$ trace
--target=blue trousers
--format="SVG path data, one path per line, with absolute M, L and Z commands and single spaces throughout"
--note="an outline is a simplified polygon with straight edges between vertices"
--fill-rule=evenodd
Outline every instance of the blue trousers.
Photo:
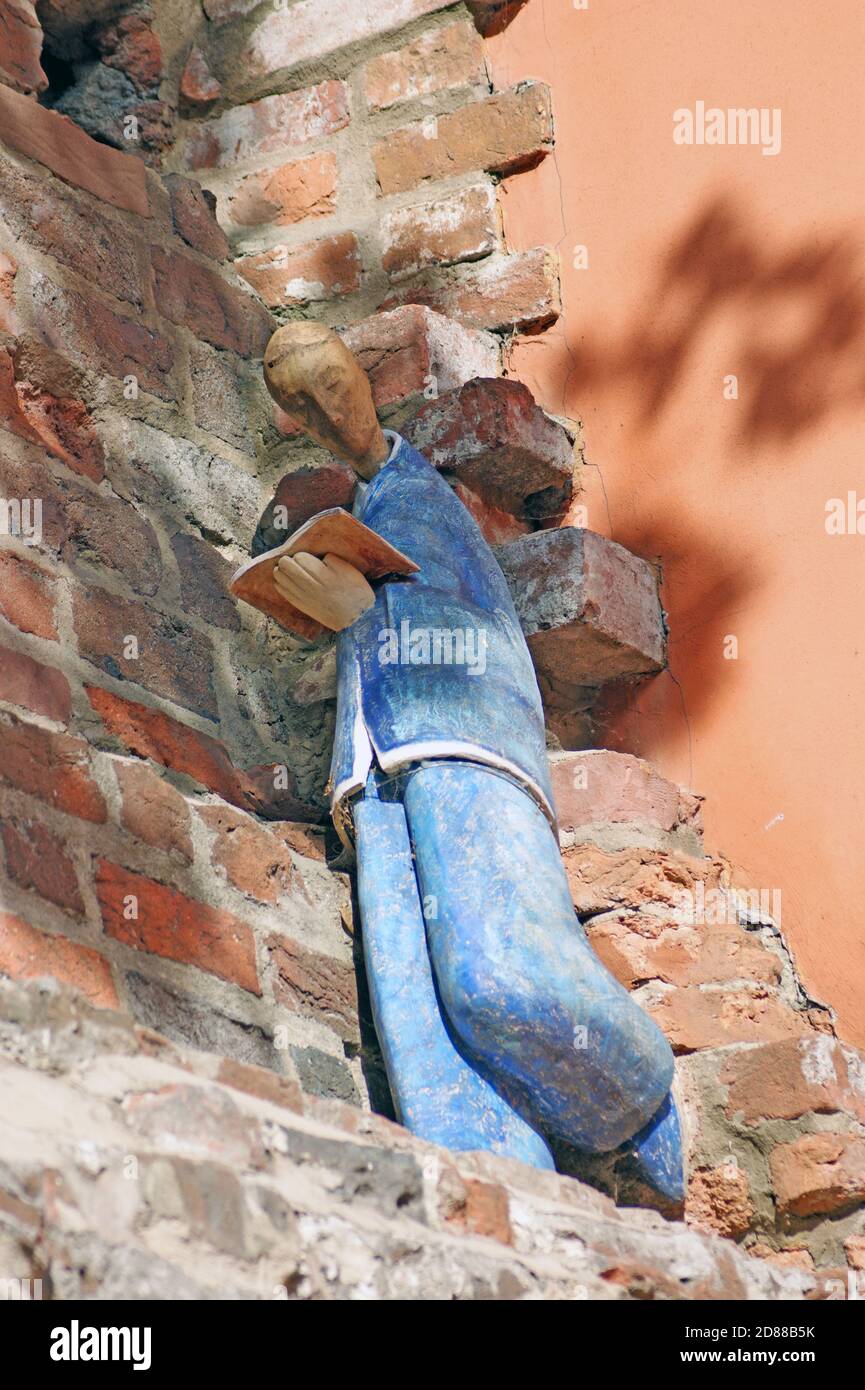
M 440 760 L 418 765 L 394 777 L 375 770 L 353 808 L 358 854 L 358 884 L 365 958 L 374 1018 L 397 1113 L 414 1134 L 456 1150 L 487 1149 L 542 1167 L 554 1166 L 544 1136 L 556 1135 L 589 1152 L 607 1152 L 634 1136 L 665 1104 L 673 1075 L 673 1056 L 664 1035 L 597 959 L 575 914 L 558 846 L 543 814 L 526 791 L 493 769 L 465 762 Z

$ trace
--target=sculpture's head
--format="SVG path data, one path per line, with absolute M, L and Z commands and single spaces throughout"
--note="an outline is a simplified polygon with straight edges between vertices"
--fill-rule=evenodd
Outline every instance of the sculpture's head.
M 369 381 L 359 362 L 334 331 L 323 325 L 307 321 L 284 325 L 273 334 L 264 353 L 264 378 L 269 393 L 285 413 L 304 431 L 339 457 L 347 460 L 362 477 L 371 477 L 387 454 L 387 446 L 376 416 Z

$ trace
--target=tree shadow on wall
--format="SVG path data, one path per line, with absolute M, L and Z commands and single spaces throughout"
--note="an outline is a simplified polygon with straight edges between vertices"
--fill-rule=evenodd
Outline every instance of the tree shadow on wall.
M 723 466 L 706 487 L 736 485 L 730 470 L 780 468 L 796 440 L 865 404 L 865 264 L 860 241 L 849 231 L 828 232 L 807 240 L 781 242 L 750 219 L 734 196 L 713 197 L 677 234 L 620 333 L 589 329 L 572 348 L 562 343 L 553 373 L 553 388 L 564 410 L 593 406 L 621 415 L 625 439 L 645 470 L 685 475 L 700 452 L 700 435 L 677 433 L 677 409 L 690 382 L 704 395 L 707 372 L 716 372 L 719 400 L 725 374 L 736 373 L 740 394 L 729 415 L 706 425 L 724 430 Z M 761 584 L 762 558 L 745 550 L 735 525 L 724 531 L 700 518 L 692 503 L 660 507 L 648 488 L 643 499 L 637 482 L 625 514 L 614 516 L 613 539 L 660 565 L 666 578 L 665 602 L 672 611 L 671 668 L 677 670 L 677 649 L 687 653 L 689 715 L 712 697 L 712 682 L 695 678 L 721 656 L 721 639 L 745 598 Z M 603 471 L 604 460 L 593 458 L 590 435 L 586 456 Z M 621 690 L 614 703 L 628 698 Z

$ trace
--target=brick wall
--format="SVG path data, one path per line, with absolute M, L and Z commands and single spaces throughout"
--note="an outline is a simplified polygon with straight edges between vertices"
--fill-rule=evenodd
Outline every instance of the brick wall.
M 771 910 L 750 907 L 724 861 L 702 850 L 698 800 L 627 756 L 592 750 L 598 699 L 664 667 L 666 631 L 655 568 L 636 555 L 560 519 L 580 482 L 579 422 L 549 418 L 506 370 L 512 336 L 544 331 L 560 312 L 555 254 L 548 246 L 515 253 L 503 243 L 497 189 L 553 148 L 549 92 L 531 77 L 510 91 L 491 92 L 482 35 L 505 24 L 519 4 L 443 5 L 420 0 L 346 6 L 325 26 L 315 0 L 276 7 L 232 0 L 114 11 L 56 1 L 40 8 L 45 35 L 27 4 L 0 5 L 9 40 L 0 77 L 0 495 L 26 524 L 0 534 L 0 911 L 0 973 L 24 980 L 46 974 L 175 1041 L 278 1077 L 285 1094 L 390 1113 L 362 979 L 350 878 L 327 828 L 323 790 L 333 725 L 334 643 L 299 644 L 229 598 L 225 581 L 250 548 L 278 544 L 277 503 L 293 528 L 322 506 L 350 504 L 354 478 L 274 411 L 261 383 L 260 355 L 273 326 L 292 317 L 316 317 L 340 329 L 368 372 L 381 419 L 398 427 L 441 468 L 497 549 L 523 622 L 544 695 L 568 875 L 595 948 L 667 1031 L 676 1051 L 692 1168 L 687 1220 L 771 1261 L 833 1269 L 865 1259 L 863 1058 L 834 1037 L 831 1013 L 805 996 Z M 623 1162 L 561 1153 L 561 1166 L 624 1201 L 643 1201 Z M 688 909 L 715 893 L 720 915 Z

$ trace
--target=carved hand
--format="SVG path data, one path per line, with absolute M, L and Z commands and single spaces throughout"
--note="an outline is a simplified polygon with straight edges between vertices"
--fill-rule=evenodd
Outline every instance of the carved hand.
M 328 554 L 322 560 L 306 552 L 299 552 L 292 557 L 283 556 L 274 567 L 274 582 L 281 595 L 301 611 L 332 630 L 339 631 L 347 627 L 374 603 L 374 593 L 363 574 L 356 568 L 336 555 Z

